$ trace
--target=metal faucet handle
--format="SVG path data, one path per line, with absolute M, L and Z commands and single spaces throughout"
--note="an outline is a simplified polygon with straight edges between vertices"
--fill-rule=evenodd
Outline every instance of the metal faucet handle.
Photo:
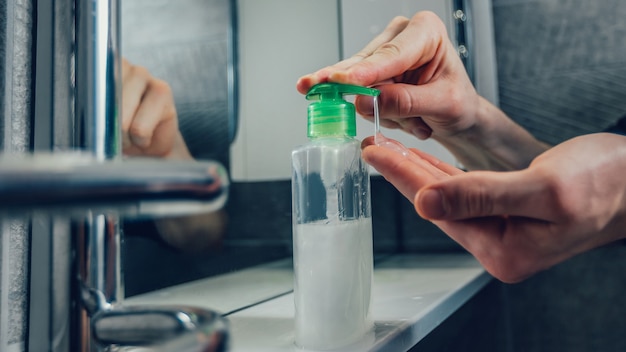
M 101 310 L 92 317 L 92 328 L 94 341 L 102 346 L 110 346 L 107 351 L 180 351 L 215 352 L 226 351 L 228 340 L 227 320 L 217 313 L 212 311 L 195 307 L 175 306 L 125 306 L 121 304 L 106 310 Z
M 84 154 L 74 152 L 60 153 L 42 153 L 22 156 L 0 155 L 0 214 L 21 215 L 35 211 L 43 211 L 55 214 L 84 216 L 85 209 L 122 215 L 127 218 L 144 216 L 181 215 L 219 210 L 224 204 L 227 197 L 229 184 L 228 173 L 221 163 L 213 161 L 167 161 L 159 159 L 138 158 L 100 161 Z

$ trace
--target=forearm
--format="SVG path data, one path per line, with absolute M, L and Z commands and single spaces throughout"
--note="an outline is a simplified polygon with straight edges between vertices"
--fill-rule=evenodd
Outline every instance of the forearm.
M 498 108 L 479 96 L 479 106 L 477 110 L 476 123 L 467 130 L 452 136 L 441 136 L 433 135 L 433 138 L 446 147 L 467 170 L 495 170 L 500 171 L 525 169 L 535 157 L 547 150 L 550 146 L 538 140 L 527 131 L 508 117 Z

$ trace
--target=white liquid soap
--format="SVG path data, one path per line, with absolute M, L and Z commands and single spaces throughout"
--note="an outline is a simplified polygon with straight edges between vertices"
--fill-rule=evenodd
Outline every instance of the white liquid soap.
M 296 226 L 294 236 L 295 289 L 296 323 L 296 340 L 299 346 L 316 349 L 330 349 L 355 343 L 370 331 L 373 326 L 370 315 L 372 276 L 373 265 L 372 254 L 371 218 L 363 218 L 358 220 L 346 221 L 331 225 L 320 223 L 305 224 Z

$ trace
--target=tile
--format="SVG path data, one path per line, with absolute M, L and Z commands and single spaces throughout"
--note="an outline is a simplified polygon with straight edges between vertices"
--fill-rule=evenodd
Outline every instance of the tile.
M 574 352 L 595 351 L 619 351 L 626 350 L 626 321 L 623 316 L 626 311 L 626 299 L 623 294 L 626 289 L 626 282 L 623 278 L 623 274 L 626 270 L 626 242 L 618 243 L 591 251 L 564 262 L 521 283 L 513 285 L 506 285 L 505 289 L 513 334 L 511 344 L 515 346 L 514 351 L 570 351 Z
M 557 143 L 581 134 L 601 131 L 626 113 L 626 103 L 624 86 L 626 81 L 626 46 L 622 44 L 626 31 L 626 24 L 622 19 L 626 14 L 626 3 L 618 0 L 602 1 L 585 0 L 581 1 L 563 0 L 506 1 L 495 0 L 493 4 L 495 34 L 501 108 L 515 120 L 540 139 L 550 143 Z

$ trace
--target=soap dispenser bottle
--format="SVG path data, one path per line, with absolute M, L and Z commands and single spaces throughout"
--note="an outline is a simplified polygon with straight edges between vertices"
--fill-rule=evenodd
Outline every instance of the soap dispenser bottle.
M 301 348 L 326 350 L 348 345 L 363 339 L 373 328 L 370 311 L 373 264 L 372 228 L 370 200 L 370 185 L 368 167 L 361 158 L 360 142 L 356 139 L 356 117 L 354 105 L 343 99 L 343 95 L 352 94 L 377 96 L 379 91 L 371 88 L 333 83 L 322 83 L 312 87 L 305 97 L 309 100 L 317 100 L 308 106 L 308 143 L 292 151 L 292 196 L 295 315 L 295 344 Z

